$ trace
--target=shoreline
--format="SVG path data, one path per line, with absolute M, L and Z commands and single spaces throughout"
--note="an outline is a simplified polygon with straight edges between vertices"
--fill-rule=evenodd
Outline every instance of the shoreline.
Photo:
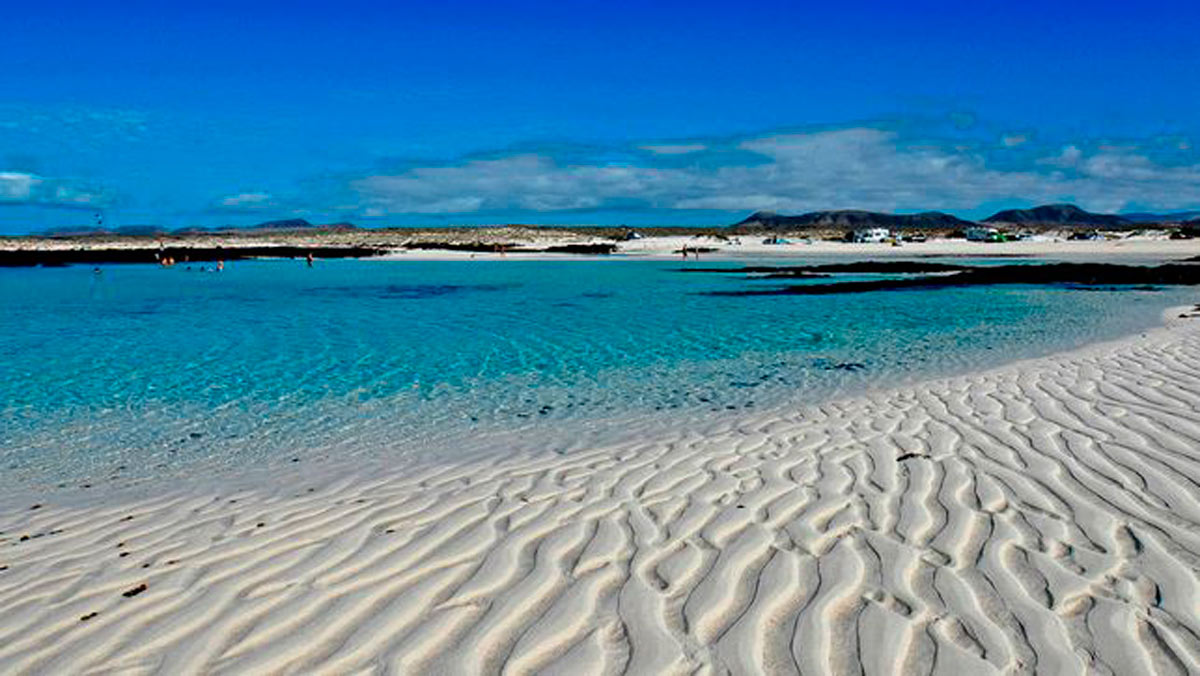
M 40 484 L 14 483 L 0 499 L 0 513 L 20 510 L 24 504 L 55 502 L 67 507 L 82 507 L 157 498 L 173 493 L 173 486 L 187 482 L 197 494 L 212 494 L 230 489 L 253 492 L 267 490 L 280 479 L 323 483 L 396 473 L 396 467 L 418 471 L 434 466 L 485 463 L 509 457 L 535 457 L 550 454 L 565 454 L 597 447 L 614 447 L 686 427 L 702 434 L 717 428 L 745 423 L 768 424 L 776 416 L 786 416 L 797 410 L 820 407 L 940 381 L 973 376 L 1100 347 L 1123 344 L 1171 325 L 1177 314 L 1191 306 L 1167 307 L 1155 321 L 1107 334 L 1074 337 L 1071 345 L 1047 346 L 1015 356 L 1009 353 L 1006 360 L 963 365 L 945 365 L 932 371 L 875 373 L 869 380 L 804 395 L 767 397 L 766 406 L 758 396 L 755 409 L 727 410 L 709 409 L 707 404 L 676 412 L 644 412 L 542 422 L 539 426 L 498 427 L 464 430 L 415 444 L 379 437 L 368 446 L 354 448 L 307 446 L 270 458 L 248 458 L 249 468 L 227 463 L 185 465 L 170 473 L 139 475 L 97 473 L 57 478 Z M 447 455 L 431 452 L 428 448 L 445 450 Z
M 579 670 L 668 672 L 702 667 L 775 672 L 838 672 L 900 664 L 907 670 L 1078 671 L 1102 664 L 1120 673 L 1200 669 L 1199 615 L 1200 491 L 1189 477 L 1199 468 L 1200 326 L 1189 309 L 1173 308 L 1162 326 L 1128 337 L 980 371 L 744 419 L 718 428 L 561 455 L 522 455 L 426 466 L 409 475 L 342 475 L 227 493 L 179 491 L 119 504 L 4 510 L 0 606 L 26 609 L 25 620 L 0 630 L 0 666 L 8 670 L 350 670 L 387 665 L 405 671 Z
M 990 243 L 934 236 L 926 242 L 895 244 L 831 241 L 820 232 L 778 233 L 792 239 L 784 244 L 767 244 L 764 233 L 737 235 L 717 229 L 672 229 L 665 232 L 651 232 L 636 240 L 621 240 L 615 228 L 576 229 L 508 227 L 418 230 L 378 230 L 254 232 L 155 236 L 0 237 L 0 267 L 76 264 L 156 263 L 155 254 L 164 250 L 181 263 L 188 256 L 195 262 L 265 258 L 303 258 L 310 252 L 319 258 L 355 258 L 367 260 L 683 260 L 736 260 L 751 258 L 799 258 L 843 255 L 889 257 L 1055 257 L 1067 259 L 1094 260 L 1115 256 L 1164 261 L 1200 256 L 1200 239 L 1173 240 L 1164 235 L 1123 233 L 1104 240 L 1068 240 L 1069 231 L 1049 231 L 1030 240 Z M 690 253 L 687 259 L 681 255 L 685 247 Z

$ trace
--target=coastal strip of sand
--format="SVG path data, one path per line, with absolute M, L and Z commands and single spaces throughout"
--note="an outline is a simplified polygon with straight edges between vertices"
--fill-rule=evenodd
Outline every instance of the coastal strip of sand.
M 184 492 L 87 506 L 27 505 L 0 515 L 0 673 L 651 673 L 1186 674 L 1200 671 L 1200 315 L 1177 309 L 1166 327 L 1129 339 L 970 374 L 725 424 L 563 455 L 497 456 L 402 473 L 277 483 L 234 493 Z
M 0 267 L 67 264 L 156 263 L 157 255 L 168 254 L 177 261 L 227 261 L 248 258 L 305 258 L 310 252 L 317 258 L 365 258 L 378 260 L 557 259 L 613 258 L 687 259 L 798 258 L 846 255 L 861 257 L 1041 257 L 1071 260 L 1171 261 L 1200 256 L 1200 239 L 1172 240 L 1164 234 L 1119 233 L 1108 239 L 1071 240 L 1067 231 L 1052 231 L 1030 239 L 1004 242 L 980 242 L 934 235 L 922 242 L 866 243 L 835 241 L 837 233 L 796 233 L 781 237 L 723 232 L 719 229 L 649 229 L 638 239 L 623 239 L 619 228 L 584 229 L 515 227 L 482 227 L 449 229 L 403 229 L 218 233 L 162 236 L 126 236 L 22 237 L 0 238 Z

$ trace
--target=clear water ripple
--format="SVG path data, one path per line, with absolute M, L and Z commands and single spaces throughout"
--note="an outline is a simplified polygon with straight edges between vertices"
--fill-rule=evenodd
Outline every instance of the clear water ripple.
M 864 388 L 988 366 L 1136 331 L 1157 322 L 1162 308 L 1192 300 L 1190 290 L 1073 292 L 1062 288 L 1006 287 L 802 297 L 713 297 L 699 292 L 764 283 L 722 275 L 680 274 L 673 263 L 641 261 L 440 262 L 324 261 L 311 270 L 293 260 L 234 263 L 221 274 L 143 266 L 112 266 L 95 275 L 89 267 L 0 271 L 0 487 L 177 478 L 324 455 L 384 454 L 402 461 L 457 453 L 500 435 L 572 449 L 595 433 L 632 432 L 655 421 L 694 421 L 854 393 Z

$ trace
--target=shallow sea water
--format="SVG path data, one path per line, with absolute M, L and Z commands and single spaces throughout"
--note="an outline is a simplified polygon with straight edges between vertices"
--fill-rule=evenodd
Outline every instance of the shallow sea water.
M 731 275 L 681 273 L 678 261 L 596 260 L 528 261 L 321 261 L 311 270 L 298 260 L 235 262 L 219 273 L 191 267 L 114 266 L 0 270 L 0 487 L 36 488 L 104 481 L 174 480 L 314 457 L 370 455 L 404 461 L 428 460 L 485 448 L 498 436 L 567 452 L 594 439 L 612 440 L 645 424 L 698 424 L 786 405 L 813 403 L 867 389 L 996 365 L 1124 335 L 1158 323 L 1162 309 L 1192 300 L 1190 290 L 1123 291 L 1030 287 L 1004 287 L 881 292 L 854 295 L 754 297 L 709 296 L 704 292 L 778 285 Z

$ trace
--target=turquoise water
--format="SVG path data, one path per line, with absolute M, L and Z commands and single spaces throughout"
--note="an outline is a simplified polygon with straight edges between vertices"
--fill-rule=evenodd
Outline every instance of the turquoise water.
M 407 459 L 457 454 L 499 433 L 547 444 L 577 445 L 590 434 L 617 434 L 633 420 L 702 421 L 857 392 L 863 388 L 994 365 L 1128 333 L 1156 323 L 1163 308 L 1191 300 L 1189 291 L 1084 291 L 1031 287 L 954 289 L 806 297 L 715 297 L 702 292 L 775 284 L 721 275 L 681 274 L 679 262 L 614 260 L 508 261 L 325 261 L 310 269 L 295 261 L 243 262 L 219 272 L 134 266 L 0 270 L 0 484 L 31 486 L 187 476 L 259 464 L 364 453 Z

